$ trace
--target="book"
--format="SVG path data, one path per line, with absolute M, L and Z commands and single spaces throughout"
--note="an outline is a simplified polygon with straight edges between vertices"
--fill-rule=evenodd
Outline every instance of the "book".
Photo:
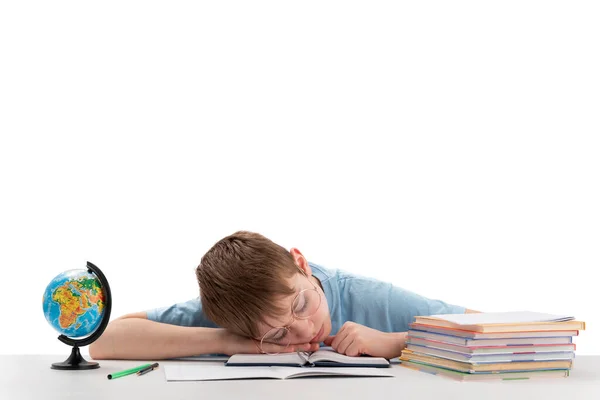
M 533 338 L 550 337 L 579 336 L 579 330 L 542 331 L 496 332 L 478 332 L 455 328 L 443 327 L 424 324 L 411 323 L 409 324 L 410 330 L 417 331 L 423 331 L 433 333 L 437 333 L 472 339 L 490 339 L 513 338 Z
M 301 367 L 376 367 L 382 368 L 389 367 L 390 363 L 387 359 L 380 357 L 373 357 L 367 356 L 353 357 L 340 354 L 334 351 L 329 347 L 324 347 L 319 350 L 311 353 L 306 352 L 290 353 L 282 353 L 273 355 L 263 354 L 236 354 L 231 356 L 225 364 L 227 366 L 278 366 Z
M 479 332 L 498 332 L 533 331 L 574 330 L 581 330 L 585 329 L 585 323 L 581 321 L 575 321 L 572 316 L 550 314 L 525 311 L 517 312 L 500 312 L 438 315 L 426 316 L 419 316 L 415 317 L 415 322 L 439 327 L 456 328 L 464 330 Z
M 462 346 L 433 340 L 423 339 L 412 337 L 408 337 L 406 344 L 425 346 L 429 348 L 436 349 L 447 350 L 465 354 L 511 354 L 534 353 L 559 352 L 569 351 L 573 352 L 576 348 L 576 344 L 550 344 L 524 345 L 470 346 Z
M 570 371 L 567 369 L 528 371 L 488 373 L 469 373 L 461 372 L 412 361 L 402 361 L 401 366 L 435 375 L 444 376 L 459 381 L 479 381 L 502 380 L 515 380 L 532 379 L 566 377 L 570 376 Z
M 515 354 L 511 353 L 495 354 L 465 354 L 441 349 L 437 349 L 418 345 L 410 344 L 405 348 L 412 351 L 416 354 L 430 355 L 450 360 L 459 361 L 475 364 L 506 363 L 520 361 L 543 361 L 572 360 L 575 354 L 571 351 L 559 352 L 537 353 Z
M 411 324 L 407 336 L 409 338 L 415 338 L 431 340 L 465 346 L 470 346 L 474 347 L 481 346 L 511 345 L 569 344 L 573 342 L 572 337 L 578 335 L 578 331 L 517 332 L 505 333 L 477 333 L 452 329 L 439 329 L 415 324 Z
M 324 368 L 269 367 L 243 367 L 229 368 L 225 366 L 201 365 L 186 363 L 182 364 L 166 365 L 164 369 L 165 375 L 167 381 L 208 381 L 229 380 L 252 379 L 288 379 L 312 377 L 394 377 L 390 370 L 371 368 L 334 368 L 330 367 Z
M 572 365 L 572 360 L 546 361 L 519 361 L 504 363 L 480 364 L 474 364 L 466 362 L 450 360 L 430 355 L 419 354 L 405 348 L 400 357 L 400 361 L 412 361 L 425 363 L 431 365 L 468 373 L 487 372 L 514 371 L 524 371 L 554 369 L 570 369 Z

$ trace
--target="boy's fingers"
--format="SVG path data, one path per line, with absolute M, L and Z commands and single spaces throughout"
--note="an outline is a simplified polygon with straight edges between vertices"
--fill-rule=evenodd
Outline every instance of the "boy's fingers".
M 301 351 L 304 351 L 313 352 L 319 350 L 320 346 L 319 343 L 310 343 L 307 345 L 303 345 L 304 350 Z
M 360 349 L 358 342 L 359 341 L 355 341 L 346 349 L 345 354 L 349 356 L 360 356 L 364 354 Z
M 332 345 L 331 344 L 331 343 L 335 337 L 335 335 L 333 336 L 328 336 L 328 337 L 324 339 L 324 344 L 326 344 L 328 346 Z
M 332 337 L 331 338 L 330 343 L 329 345 L 335 350 L 339 352 L 338 347 L 341 341 L 345 339 L 346 335 L 341 334 L 338 332 L 339 333 Z
M 337 352 L 341 354 L 345 354 L 348 355 L 347 350 L 354 341 L 352 337 L 349 335 L 338 342 L 335 347 L 334 347 Z

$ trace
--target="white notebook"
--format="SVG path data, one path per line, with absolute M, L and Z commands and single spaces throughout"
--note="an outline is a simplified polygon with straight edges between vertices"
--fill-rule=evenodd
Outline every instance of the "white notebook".
M 388 369 L 372 368 L 359 368 L 345 367 L 335 368 L 331 367 L 319 368 L 315 367 L 309 368 L 287 367 L 237 367 L 233 368 L 222 365 L 193 365 L 187 363 L 180 365 L 167 365 L 164 367 L 165 375 L 167 381 L 208 381 L 229 380 L 252 379 L 287 379 L 311 377 L 390 377 L 394 376 Z

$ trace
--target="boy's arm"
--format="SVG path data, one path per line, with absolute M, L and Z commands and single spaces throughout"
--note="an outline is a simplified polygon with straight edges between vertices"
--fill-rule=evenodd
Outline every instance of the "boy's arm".
M 136 359 L 141 360 L 180 357 L 202 354 L 218 353 L 223 350 L 220 345 L 220 329 L 208 328 L 186 327 L 160 323 L 148 320 L 145 312 L 140 312 L 123 316 L 111 322 L 98 340 L 91 344 L 89 348 L 89 355 L 95 359 Z
M 469 309 L 465 309 L 465 313 L 482 313 L 479 311 Z
M 111 322 L 98 340 L 91 344 L 89 348 L 89 355 L 95 359 L 121 359 L 154 360 L 191 356 L 202 354 L 219 354 L 256 353 L 260 350 L 254 340 L 234 334 L 222 328 L 188 327 L 156 322 L 148 319 L 146 312 L 139 312 L 123 316 Z M 318 349 L 318 345 L 302 344 L 293 345 L 286 348 L 273 344 L 267 344 L 266 352 L 284 352 L 309 351 Z

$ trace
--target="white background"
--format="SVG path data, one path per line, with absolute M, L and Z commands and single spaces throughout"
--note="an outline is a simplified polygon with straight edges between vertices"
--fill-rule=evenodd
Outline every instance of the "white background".
M 600 51 L 600 7 L 593 1 L 414 2 L 322 1 L 167 2 L 2 2 L 0 6 L 0 228 L 1 308 L 0 353 L 52 353 L 66 356 L 69 351 L 43 317 L 41 298 L 47 283 L 62 270 L 84 267 L 88 260 L 99 266 L 110 280 L 114 300 L 112 317 L 197 297 L 194 270 L 204 252 L 220 238 L 242 228 L 259 232 L 288 248 L 295 245 L 313 262 L 386 280 L 430 297 L 484 311 L 528 310 L 572 314 L 589 325 L 577 339 L 577 354 L 600 354 L 597 269 L 600 265 Z

